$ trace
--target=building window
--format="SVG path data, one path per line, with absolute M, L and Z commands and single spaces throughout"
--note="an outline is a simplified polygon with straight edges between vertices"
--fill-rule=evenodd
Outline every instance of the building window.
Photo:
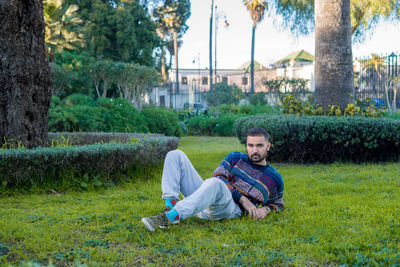
M 187 77 L 182 77 L 182 83 L 183 85 L 187 85 L 188 84 L 188 80 Z
M 208 83 L 208 77 L 202 77 L 202 85 L 207 85 Z
M 228 84 L 228 77 L 222 77 L 222 82 Z
M 242 85 L 247 85 L 248 83 L 248 77 L 242 77 Z

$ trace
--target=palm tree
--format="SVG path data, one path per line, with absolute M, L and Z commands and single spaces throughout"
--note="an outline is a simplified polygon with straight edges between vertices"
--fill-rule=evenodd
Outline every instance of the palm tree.
M 351 29 L 350 14 L 350 0 L 326 0 L 322 1 L 315 1 L 315 103 L 322 105 L 325 109 L 330 105 L 339 105 L 343 110 L 351 100 L 349 94 L 354 95 L 354 77 L 352 59 Z
M 163 6 L 159 7 L 158 11 L 160 18 L 160 23 L 162 23 L 171 35 L 174 43 L 174 51 L 176 74 L 176 93 L 179 94 L 179 78 L 178 51 L 178 40 L 180 35 L 187 31 L 187 27 L 186 22 L 190 15 L 190 0 L 166 0 Z
M 72 50 L 78 47 L 83 47 L 83 34 L 79 30 L 79 26 L 83 23 L 77 12 L 79 8 L 76 4 L 66 6 L 63 0 L 43 0 L 44 9 L 44 18 L 46 27 L 45 36 L 45 42 L 49 52 L 50 61 L 53 61 L 53 57 L 54 49 L 68 49 Z
M 267 8 L 267 4 L 265 0 L 243 0 L 244 5 L 246 6 L 250 13 L 251 19 L 253 20 L 252 33 L 251 54 L 250 76 L 250 80 L 251 84 L 250 91 L 252 93 L 254 93 L 254 56 L 255 34 L 255 30 L 258 22 L 259 23 L 263 18 L 265 9 Z

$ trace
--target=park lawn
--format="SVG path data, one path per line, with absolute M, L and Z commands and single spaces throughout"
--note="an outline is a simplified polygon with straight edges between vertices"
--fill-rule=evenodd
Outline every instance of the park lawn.
M 195 218 L 188 219 L 165 230 L 160 230 L 153 233 L 147 231 L 140 221 L 143 216 L 154 215 L 163 208 L 160 186 L 161 166 L 141 174 L 129 181 L 113 188 L 87 192 L 75 192 L 40 194 L 20 194 L 0 198 L 0 265 L 15 264 L 24 261 L 61 265 L 85 263 L 89 265 L 122 265 L 178 266 L 207 265 L 219 266 L 228 265 L 340 265 L 400 265 L 400 179 L 400 163 L 367 164 L 294 165 L 271 163 L 283 175 L 285 183 L 284 197 L 286 208 L 282 214 L 272 214 L 262 221 L 254 221 L 246 217 L 234 220 L 206 221 Z M 234 150 L 244 151 L 244 147 L 233 137 L 182 137 L 179 148 L 186 152 L 204 179 L 209 176 L 226 154 Z

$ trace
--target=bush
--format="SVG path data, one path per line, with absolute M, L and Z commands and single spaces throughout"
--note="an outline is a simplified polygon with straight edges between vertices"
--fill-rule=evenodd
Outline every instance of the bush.
M 209 106 L 218 106 L 222 104 L 238 104 L 240 100 L 244 97 L 244 93 L 242 91 L 238 86 L 234 85 L 228 85 L 224 82 L 220 83 L 215 83 L 213 91 L 205 93 L 205 98 Z
M 188 121 L 186 127 L 187 127 L 187 131 L 189 135 L 214 135 L 214 130 L 217 123 L 217 118 L 208 116 L 206 115 L 200 115 L 192 117 Z
M 49 132 L 93 132 L 97 131 L 108 132 L 148 132 L 149 130 L 143 117 L 136 108 L 131 105 L 128 101 L 124 99 L 100 98 L 96 101 L 86 95 L 74 94 L 61 101 L 58 97 L 52 97 L 52 102 L 49 111 Z
M 181 136 L 183 131 L 180 123 L 179 122 L 178 115 L 174 112 L 168 110 L 164 108 L 159 108 L 155 106 L 146 106 L 142 108 L 141 113 L 146 121 L 148 127 L 151 133 L 160 133 L 164 134 L 168 136 Z
M 265 92 L 256 92 L 258 93 L 254 93 L 250 96 L 249 101 L 251 105 L 266 105 L 268 104 L 266 99 L 265 96 L 266 96 Z
M 97 102 L 98 102 L 102 109 L 101 117 L 103 122 L 102 127 L 98 129 L 98 131 L 109 132 L 149 132 L 149 130 L 145 119 L 141 113 L 128 101 L 124 99 L 120 98 L 99 98 Z
M 233 126 L 235 121 L 243 115 L 226 114 L 224 115 L 223 115 L 217 119 L 217 123 L 215 127 L 215 135 L 222 136 L 233 136 Z
M 244 144 L 246 139 L 246 134 L 249 129 L 255 127 L 264 127 L 270 134 L 270 138 L 273 145 L 268 156 L 275 161 L 286 162 L 303 163 L 346 161 L 360 162 L 369 161 L 376 162 L 398 160 L 400 152 L 400 121 L 391 119 L 380 118 L 348 117 L 308 116 L 301 117 L 297 117 L 293 115 L 282 116 L 274 115 L 257 115 L 238 119 L 234 125 L 234 133 Z
M 95 180 L 99 177 L 114 181 L 122 179 L 124 173 L 139 166 L 145 168 L 158 163 L 163 160 L 167 152 L 177 148 L 178 143 L 178 139 L 174 137 L 157 137 L 126 144 L 116 143 L 100 144 L 66 147 L 37 148 L 32 150 L 18 149 L 0 150 L 0 187 L 13 188 L 24 188 L 28 189 L 34 186 L 50 183 L 65 182 L 63 179 L 69 178 L 78 183 L 78 188 L 81 183 L 80 179 L 84 178 L 86 184 L 90 178 Z

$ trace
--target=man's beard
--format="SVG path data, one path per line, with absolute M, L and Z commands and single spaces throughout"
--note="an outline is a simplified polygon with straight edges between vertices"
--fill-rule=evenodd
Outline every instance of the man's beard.
M 265 159 L 266 159 L 267 155 L 267 151 L 262 155 L 258 153 L 254 153 L 251 155 L 249 156 L 248 154 L 250 161 L 251 159 L 251 162 L 255 163 L 259 163 Z M 257 159 L 253 159 L 254 156 L 257 156 Z

